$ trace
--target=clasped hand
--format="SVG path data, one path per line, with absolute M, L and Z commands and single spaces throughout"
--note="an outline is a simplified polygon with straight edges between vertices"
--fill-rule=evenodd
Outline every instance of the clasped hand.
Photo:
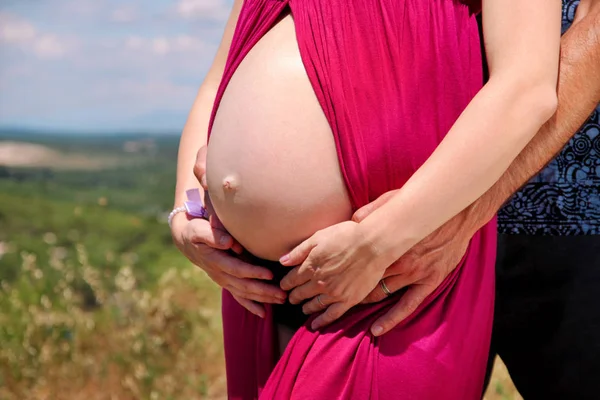
M 290 292 L 289 298 L 294 304 L 307 300 L 302 309 L 307 313 L 324 312 L 313 321 L 313 328 L 317 329 L 338 319 L 354 305 L 381 301 L 387 297 L 379 285 L 380 279 L 385 279 L 386 286 L 393 293 L 406 289 L 395 305 L 385 314 L 375 321 L 371 328 L 372 334 L 379 336 L 389 331 L 415 311 L 423 302 L 459 264 L 465 253 L 471 238 L 478 227 L 467 209 L 416 245 L 390 266 L 377 265 L 378 255 L 373 245 L 367 242 L 357 224 L 363 220 L 393 197 L 396 191 L 390 191 L 355 212 L 351 221 L 344 222 L 319 231 L 295 248 L 282 263 L 293 268 L 281 282 L 281 288 Z M 227 233 L 213 213 L 210 223 L 204 220 L 176 221 L 182 228 L 174 230 L 174 238 L 180 249 L 192 262 L 202 267 L 213 280 L 230 291 L 239 303 L 251 312 L 262 317 L 266 314 L 262 303 L 282 303 L 286 297 L 286 293 L 274 285 L 264 282 L 272 279 L 272 273 L 266 268 L 249 265 L 222 251 L 230 248 L 239 253 L 242 249 Z M 205 188 L 206 146 L 199 151 L 194 170 L 196 176 Z
M 390 266 L 377 265 L 377 255 L 373 245 L 365 242 L 357 224 L 388 201 L 396 192 L 392 191 L 383 195 L 373 202 L 356 211 L 351 221 L 338 224 L 320 231 L 295 248 L 280 262 L 288 266 L 295 266 L 281 282 L 281 288 L 290 292 L 289 301 L 296 304 L 308 300 L 303 306 L 304 313 L 323 312 L 313 321 L 312 328 L 317 329 L 338 319 L 352 307 L 360 303 L 371 303 L 383 300 L 387 295 L 378 283 L 384 278 L 386 286 L 393 293 L 406 289 L 395 305 L 372 325 L 371 332 L 376 336 L 386 333 L 415 311 L 459 264 L 464 255 L 475 230 L 467 210 L 455 217 L 416 245 Z
M 358 223 L 351 221 L 346 221 L 319 231 L 281 258 L 280 262 L 285 266 L 297 265 L 282 280 L 280 285 L 283 290 L 291 290 L 288 297 L 291 304 L 297 304 L 307 299 L 312 299 L 303 305 L 303 310 L 306 314 L 324 310 L 312 323 L 312 328 L 317 329 L 332 322 L 340 317 L 353 306 L 361 302 L 372 290 L 383 276 L 387 265 L 378 264 L 379 258 L 372 244 L 367 241 Z

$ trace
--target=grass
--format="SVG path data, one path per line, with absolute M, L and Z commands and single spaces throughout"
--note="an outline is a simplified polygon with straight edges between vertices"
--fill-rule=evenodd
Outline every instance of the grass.
M 47 244 L 48 264 L 40 265 L 35 254 L 22 251 L 18 278 L 10 284 L 2 280 L 0 297 L 0 399 L 9 400 L 34 399 L 225 399 L 224 367 L 219 306 L 219 291 L 198 268 L 189 265 L 182 267 L 167 267 L 150 289 L 144 289 L 131 267 L 125 264 L 113 275 L 90 263 L 85 245 L 76 244 L 77 263 L 66 262 L 55 246 Z M 520 399 L 499 359 L 485 400 L 512 400 Z
M 0 167 L 0 400 L 191 399 L 224 399 L 225 389 L 219 291 L 200 269 L 189 264 L 174 248 L 164 218 L 171 205 L 174 179 L 176 139 L 155 137 L 156 153 L 136 154 L 129 166 L 93 171 Z M 130 157 L 120 152 L 125 142 L 136 138 L 55 137 L 42 135 L 33 140 L 62 152 Z M 498 362 L 486 400 L 519 399 L 507 373 Z
M 113 276 L 107 275 L 99 268 L 89 263 L 85 246 L 77 245 L 78 263 L 66 263 L 61 257 L 51 256 L 48 266 L 39 265 L 34 254 L 22 252 L 19 278 L 10 284 L 3 280 L 0 292 L 0 399 L 12 400 L 31 399 L 215 399 L 224 397 L 223 361 L 218 291 L 196 267 L 168 268 L 158 279 L 151 291 L 141 288 L 132 268 L 125 265 Z M 48 246 L 48 253 L 57 254 L 54 247 Z M 95 300 L 92 307 L 88 300 L 90 294 Z

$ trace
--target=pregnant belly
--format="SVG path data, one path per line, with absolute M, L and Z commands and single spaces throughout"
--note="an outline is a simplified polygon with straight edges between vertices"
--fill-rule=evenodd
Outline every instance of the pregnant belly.
M 351 218 L 351 206 L 339 164 L 332 132 L 314 93 L 300 57 L 292 18 L 287 16 L 274 26 L 252 49 L 238 67 L 226 89 L 215 118 L 207 153 L 207 183 L 215 211 L 227 230 L 251 253 L 264 259 L 275 260 L 318 230 Z

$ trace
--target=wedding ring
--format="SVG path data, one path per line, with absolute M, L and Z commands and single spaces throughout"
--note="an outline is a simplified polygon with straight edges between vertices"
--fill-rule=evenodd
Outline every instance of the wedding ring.
M 326 305 L 322 302 L 320 293 L 319 295 L 317 295 L 316 299 L 320 306 L 324 308 L 326 308 Z
M 390 296 L 392 293 L 387 286 L 384 279 L 383 278 L 380 282 L 380 286 L 382 290 L 386 296 Z

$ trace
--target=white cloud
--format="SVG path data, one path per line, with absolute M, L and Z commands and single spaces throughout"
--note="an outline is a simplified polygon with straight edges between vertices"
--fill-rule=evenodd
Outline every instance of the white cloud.
M 58 3 L 58 11 L 71 18 L 87 18 L 102 15 L 106 9 L 106 1 L 100 0 L 64 0 Z
M 146 40 L 137 36 L 129 36 L 125 41 L 125 48 L 134 50 L 141 49 L 145 44 Z
M 173 38 L 173 47 L 178 51 L 199 50 L 197 49 L 205 48 L 203 41 L 199 40 L 188 35 L 181 35 Z
M 137 36 L 131 36 L 125 39 L 124 45 L 126 49 L 130 50 L 147 52 L 161 56 L 170 53 L 198 52 L 203 50 L 212 51 L 212 46 L 207 45 L 204 41 L 189 35 L 179 35 L 172 37 L 159 37 L 148 39 Z
M 4 11 L 0 5 L 0 124 L 46 124 L 58 126 L 92 126 L 96 127 L 151 126 L 163 120 L 178 125 L 192 103 L 202 79 L 216 50 L 222 30 L 222 23 L 229 11 L 231 0 L 214 0 L 194 1 L 186 0 L 166 1 L 152 5 L 141 0 L 84 0 L 76 7 L 77 0 L 65 0 L 60 2 L 36 2 L 38 9 L 28 9 L 20 14 Z M 115 21 L 127 21 L 134 18 L 133 22 L 116 24 Z M 69 4 L 77 8 L 71 11 Z
M 152 43 L 152 49 L 154 53 L 159 55 L 163 55 L 168 53 L 171 47 L 169 42 L 166 38 L 162 37 L 161 37 L 154 39 Z
M 114 10 L 111 15 L 111 20 L 117 22 L 121 22 L 125 23 L 135 21 L 138 17 L 137 10 L 133 7 L 122 6 Z
M 156 80 L 151 82 L 132 82 L 128 80 L 119 83 L 111 88 L 113 92 L 117 90 L 124 99 L 130 100 L 149 99 L 145 103 L 144 107 L 153 108 L 159 105 L 164 109 L 178 109 L 180 105 L 189 106 L 189 99 L 193 99 L 197 89 L 193 86 L 179 85 L 169 81 Z M 114 93 L 108 92 L 107 95 L 112 97 Z
M 73 47 L 75 41 L 49 33 L 38 32 L 34 25 L 28 21 L 13 15 L 5 13 L 0 13 L 0 44 L 4 44 L 10 46 L 16 46 L 39 57 L 44 59 L 53 58 L 59 58 L 65 55 L 69 49 Z
M 231 8 L 231 6 L 226 0 L 180 0 L 176 7 L 177 13 L 184 18 L 195 18 L 215 20 L 223 21 L 227 19 Z
M 58 58 L 63 56 L 67 51 L 67 47 L 66 43 L 62 42 L 57 36 L 48 34 L 44 34 L 36 38 L 33 44 L 33 50 L 36 55 L 41 58 Z
M 5 13 L 0 13 L 0 42 L 11 44 L 21 44 L 30 42 L 36 37 L 36 28 L 30 23 L 15 16 Z

